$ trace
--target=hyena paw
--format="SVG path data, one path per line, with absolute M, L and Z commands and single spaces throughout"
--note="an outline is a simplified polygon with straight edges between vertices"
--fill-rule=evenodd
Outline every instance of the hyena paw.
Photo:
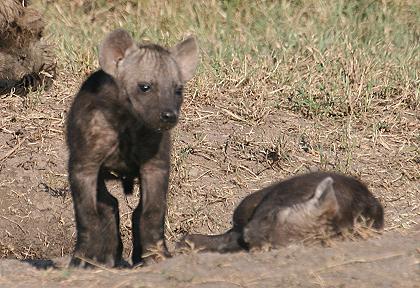
M 106 267 L 110 268 L 114 267 L 119 266 L 121 261 L 116 261 L 115 257 L 114 256 L 109 254 L 107 255 L 101 254 L 103 255 L 97 256 L 86 256 L 76 252 L 73 256 L 71 260 L 69 266 L 71 267 L 80 268 L 87 269 L 85 268 Z
M 163 241 L 159 241 L 156 245 L 149 247 L 143 254 L 142 260 L 142 264 L 140 265 L 148 265 L 152 264 L 157 263 L 168 258 L 171 258 L 172 256 L 167 249 Z

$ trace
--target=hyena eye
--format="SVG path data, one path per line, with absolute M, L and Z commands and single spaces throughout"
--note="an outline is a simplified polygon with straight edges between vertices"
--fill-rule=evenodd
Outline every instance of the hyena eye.
M 146 92 L 150 91 L 152 86 L 150 85 L 152 84 L 146 83 L 139 83 L 138 85 L 138 89 L 142 92 Z

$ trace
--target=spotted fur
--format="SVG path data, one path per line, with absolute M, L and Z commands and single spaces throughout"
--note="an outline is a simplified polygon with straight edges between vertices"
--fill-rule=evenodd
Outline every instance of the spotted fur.
M 198 49 L 194 38 L 189 38 L 169 50 L 156 45 L 137 45 L 126 31 L 119 29 L 109 34 L 100 46 L 99 59 L 101 69 L 89 76 L 82 86 L 71 107 L 67 124 L 67 141 L 69 149 L 69 178 L 76 216 L 77 240 L 72 265 L 85 267 L 86 263 L 83 259 L 87 258 L 111 266 L 117 266 L 121 259 L 122 245 L 119 229 L 119 215 L 117 199 L 108 192 L 104 181 L 110 178 L 120 179 L 125 193 L 132 193 L 135 179 L 139 179 L 141 187 L 141 196 L 139 204 L 132 215 L 133 231 L 133 248 L 132 259 L 134 264 L 169 256 L 164 239 L 164 222 L 166 210 L 166 196 L 168 188 L 171 144 L 170 131 L 177 123 L 183 98 L 182 87 L 193 76 L 198 60 Z

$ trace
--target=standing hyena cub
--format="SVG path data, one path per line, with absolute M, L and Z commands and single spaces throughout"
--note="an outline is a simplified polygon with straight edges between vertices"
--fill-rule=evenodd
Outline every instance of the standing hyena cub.
M 351 228 L 356 220 L 360 215 L 372 223 L 373 228 L 379 229 L 383 228 L 383 208 L 376 198 L 372 195 L 364 184 L 357 180 L 340 174 L 319 172 L 297 176 L 265 188 L 247 196 L 234 211 L 233 220 L 233 228 L 221 235 L 188 235 L 181 244 L 182 246 L 187 243 L 205 251 L 232 252 L 244 249 L 261 248 L 267 245 L 272 247 L 285 246 L 290 243 L 303 240 L 308 237 L 321 234 L 334 235 L 347 228 Z
M 132 215 L 133 231 L 133 264 L 162 255 L 169 256 L 164 239 L 164 221 L 166 210 L 166 199 L 170 166 L 170 131 L 177 123 L 183 98 L 183 86 L 193 75 L 198 62 L 198 48 L 194 38 L 189 38 L 169 50 L 156 45 L 137 45 L 125 30 L 116 30 L 108 35 L 99 48 L 99 61 L 101 69 L 90 76 L 83 84 L 75 99 L 68 116 L 67 130 L 69 151 L 69 178 L 74 204 L 77 233 L 77 241 L 71 265 L 84 266 L 90 259 L 111 266 L 117 265 L 121 259 L 122 243 L 119 231 L 119 212 L 117 199 L 107 191 L 105 180 L 116 175 L 122 181 L 125 193 L 132 193 L 134 179 L 139 177 L 141 185 L 141 196 L 139 204 Z

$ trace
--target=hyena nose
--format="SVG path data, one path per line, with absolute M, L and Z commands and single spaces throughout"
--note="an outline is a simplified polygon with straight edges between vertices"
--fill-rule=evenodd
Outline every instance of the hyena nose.
M 175 112 L 171 111 L 163 111 L 165 112 L 161 112 L 160 116 L 160 120 L 165 123 L 172 124 L 176 122 L 177 120 L 177 114 Z

